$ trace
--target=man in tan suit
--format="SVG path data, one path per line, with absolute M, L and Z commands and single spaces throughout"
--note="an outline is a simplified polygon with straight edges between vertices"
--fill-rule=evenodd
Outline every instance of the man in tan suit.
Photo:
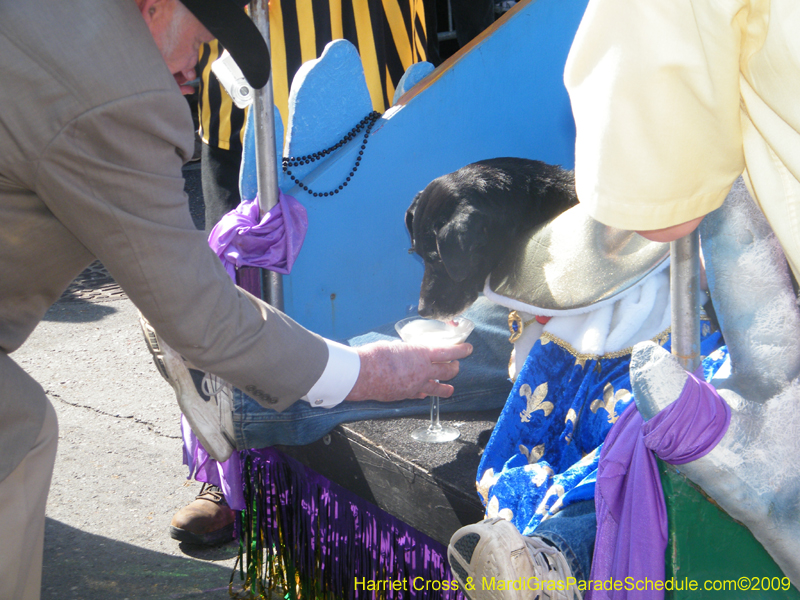
M 267 83 L 269 61 L 263 44 L 254 46 L 257 32 L 234 0 L 30 0 L 0 3 L 0 359 L 0 598 L 39 599 L 45 503 L 54 460 L 57 432 L 55 414 L 41 387 L 9 357 L 24 341 L 74 277 L 98 257 L 166 342 L 198 367 L 250 391 L 263 405 L 281 411 L 302 397 L 323 407 L 347 400 L 384 400 L 452 394 L 452 387 L 435 381 L 451 379 L 459 369 L 456 360 L 470 354 L 469 344 L 440 349 L 382 343 L 350 350 L 320 337 L 236 287 L 191 221 L 180 168 L 193 152 L 193 124 L 180 88 L 193 78 L 199 44 L 219 36 L 256 88 Z

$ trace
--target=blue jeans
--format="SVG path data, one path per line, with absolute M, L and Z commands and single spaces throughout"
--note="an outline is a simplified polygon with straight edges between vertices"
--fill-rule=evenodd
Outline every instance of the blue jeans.
M 587 581 L 590 575 L 591 566 L 597 526 L 595 505 L 594 500 L 584 500 L 567 506 L 552 517 L 542 522 L 534 531 L 533 535 L 542 538 L 561 551 L 565 556 L 575 578 L 579 580 Z
M 282 413 L 264 407 L 238 389 L 234 393 L 234 423 L 237 449 L 260 448 L 276 445 L 302 445 L 314 442 L 329 432 L 338 424 L 362 420 L 390 418 L 429 414 L 430 400 L 407 400 L 388 403 L 373 401 L 352 402 L 346 401 L 330 409 L 316 408 L 303 401 L 296 402 Z M 456 388 L 452 397 L 440 401 L 440 412 L 471 411 L 503 407 L 512 387 L 507 371 L 512 346 L 508 341 L 507 310 L 481 297 L 464 315 L 477 325 L 467 341 L 473 345 L 473 354 L 461 361 L 459 374 L 449 382 Z M 346 341 L 349 346 L 357 346 L 380 340 L 399 340 L 392 324 L 388 324 L 373 331 Z

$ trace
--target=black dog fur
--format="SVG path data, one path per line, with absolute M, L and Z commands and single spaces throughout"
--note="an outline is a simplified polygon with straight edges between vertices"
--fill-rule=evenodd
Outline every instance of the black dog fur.
M 473 163 L 433 181 L 415 197 L 406 214 L 406 225 L 411 236 L 412 248 L 425 262 L 418 311 L 422 317 L 445 318 L 461 313 L 476 300 L 488 275 L 504 257 L 512 240 L 577 204 L 573 172 L 538 161 L 519 158 L 496 158 Z

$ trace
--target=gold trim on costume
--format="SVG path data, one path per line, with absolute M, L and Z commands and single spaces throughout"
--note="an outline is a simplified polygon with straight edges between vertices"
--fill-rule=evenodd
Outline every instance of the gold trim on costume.
M 616 352 L 599 355 L 585 354 L 577 352 L 570 344 L 548 332 L 544 331 L 541 335 L 539 340 L 542 346 L 552 341 L 574 356 L 577 364 L 585 365 L 586 360 L 596 360 L 622 357 L 632 353 L 633 347 L 628 347 Z M 671 326 L 649 340 L 661 346 L 665 343 L 671 332 Z M 707 334 L 711 331 L 711 326 L 710 319 L 701 311 L 700 319 L 701 323 L 702 333 Z
M 586 360 L 596 360 L 614 358 L 619 358 L 631 354 L 633 347 L 628 347 L 619 351 L 599 355 L 579 353 L 568 343 L 555 336 L 548 332 L 543 332 L 540 338 L 542 345 L 552 341 L 571 354 L 577 359 L 576 364 L 580 363 L 584 367 Z M 672 328 L 668 328 L 650 340 L 662 346 L 666 341 Z

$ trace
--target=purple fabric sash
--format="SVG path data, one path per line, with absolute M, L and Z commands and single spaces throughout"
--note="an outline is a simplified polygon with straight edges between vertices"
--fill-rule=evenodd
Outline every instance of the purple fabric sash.
M 598 525 L 590 579 L 594 581 L 624 581 L 627 576 L 636 581 L 664 581 L 667 538 L 667 519 L 665 503 L 655 455 L 668 463 L 679 465 L 698 459 L 714 448 L 727 431 L 731 415 L 730 408 L 711 385 L 690 374 L 679 398 L 646 423 L 633 404 L 628 407 L 608 434 L 601 453 L 595 496 Z M 586 600 L 664 599 L 663 591 L 592 590 L 587 591 Z
M 209 238 L 209 245 L 221 259 L 231 277 L 235 281 L 235 269 L 244 266 L 258 267 L 285 274 L 290 272 L 304 240 L 308 225 L 306 210 L 296 199 L 280 191 L 279 202 L 259 220 L 258 198 L 248 201 L 242 201 L 238 207 L 224 216 L 211 231 Z
M 236 282 L 236 269 L 243 266 L 258 267 L 285 274 L 290 272 L 304 240 L 308 224 L 306 210 L 296 199 L 281 192 L 278 204 L 259 220 L 258 198 L 248 201 L 242 201 L 238 207 L 224 216 L 213 229 L 209 237 L 209 245 L 221 259 L 231 279 Z M 235 451 L 227 461 L 220 463 L 211 458 L 192 431 L 187 421 L 182 416 L 181 426 L 184 445 L 183 454 L 184 463 L 189 469 L 189 480 L 193 477 L 198 481 L 217 485 L 222 491 L 230 507 L 235 510 L 244 510 L 245 506 L 241 478 L 241 466 L 239 453 Z
M 188 480 L 194 476 L 196 481 L 207 483 L 215 485 L 221 489 L 229 506 L 234 510 L 244 510 L 245 506 L 241 476 L 241 465 L 239 452 L 234 451 L 228 460 L 221 463 L 212 458 L 207 452 L 193 432 L 185 418 L 181 415 L 181 429 L 183 440 L 183 462 L 189 469 Z

